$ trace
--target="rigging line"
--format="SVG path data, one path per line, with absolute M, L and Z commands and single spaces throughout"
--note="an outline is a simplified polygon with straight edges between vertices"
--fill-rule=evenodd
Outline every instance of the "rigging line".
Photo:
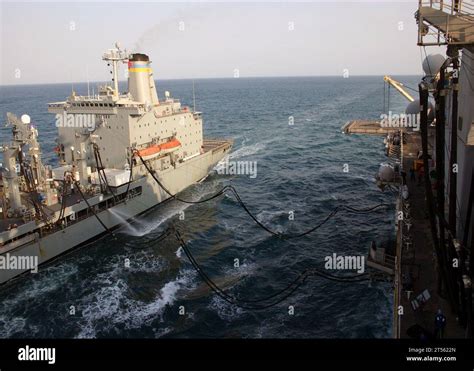
M 229 187 L 228 185 L 224 187 L 215 194 L 212 196 L 206 199 L 194 201 L 186 200 L 179 198 L 176 194 L 172 194 L 159 180 L 156 176 L 154 171 L 150 168 L 143 158 L 137 153 L 139 152 L 135 152 L 135 153 L 140 159 L 142 163 L 145 167 L 148 172 L 162 189 L 172 198 L 184 203 L 191 204 L 198 204 L 207 202 L 220 196 L 226 192 Z
M 318 272 L 318 273 L 334 279 L 346 281 L 347 280 L 359 279 L 368 275 L 368 273 L 366 273 L 350 275 L 344 274 L 346 275 L 336 275 L 323 271 L 321 271 L 316 268 L 311 268 L 309 269 L 305 269 L 305 272 Z M 182 241 L 185 245 L 182 249 L 187 248 L 190 253 L 191 256 L 196 263 L 197 263 L 197 261 L 191 253 L 189 247 L 184 241 L 179 231 L 173 226 L 168 228 L 168 229 L 173 230 L 179 235 L 180 242 Z
M 87 199 L 83 193 L 80 187 L 80 185 L 78 181 L 75 181 L 74 184 L 76 187 L 76 188 L 85 202 L 88 207 L 92 212 L 93 214 L 102 226 L 109 234 L 115 238 L 115 234 L 107 227 L 99 217 L 94 209 L 89 203 Z
M 267 297 L 262 299 L 249 301 L 238 299 L 227 294 L 214 283 L 201 268 L 191 253 L 185 242 L 178 231 L 175 228 L 175 237 L 181 245 L 192 265 L 201 276 L 207 285 L 219 296 L 228 303 L 247 309 L 253 309 L 257 310 L 264 309 L 277 305 L 294 293 L 306 280 L 309 275 L 315 275 L 339 282 L 357 282 L 365 280 L 367 279 L 360 275 L 356 277 L 342 276 L 337 277 L 324 272 L 320 272 L 315 269 L 310 270 L 306 270 L 287 286 L 282 290 Z M 96 218 L 106 231 L 114 235 L 105 225 L 95 212 L 84 195 L 77 181 L 74 184 L 87 205 L 91 210 Z M 273 303 L 261 306 L 242 305 L 238 302 L 245 302 L 250 303 L 263 302 L 275 298 L 289 290 L 290 290 L 285 296 Z M 158 238 L 158 240 L 164 238 L 170 234 L 171 230 L 167 228 Z M 364 210 L 358 210 L 351 208 L 349 208 L 357 212 L 362 211 L 362 212 L 377 208 L 375 207 Z M 238 195 L 234 188 L 234 192 Z
M 427 63 L 429 71 L 430 71 L 430 72 L 432 76 L 432 71 L 429 61 L 426 50 L 426 46 L 423 46 L 423 48 L 425 55 L 425 59 Z
M 253 219 L 256 224 L 269 233 L 281 239 L 287 240 L 290 239 L 302 237 L 309 234 L 313 232 L 322 226 L 334 216 L 336 215 L 340 208 L 339 206 L 337 207 L 331 212 L 319 223 L 315 226 L 304 232 L 297 234 L 284 234 L 280 232 L 276 232 L 272 230 L 259 221 L 250 211 L 237 192 L 233 187 L 232 191 L 237 200 L 240 205 L 249 216 Z
M 125 194 L 125 198 L 124 199 L 126 203 L 129 195 L 130 186 L 132 181 L 133 175 L 133 151 L 130 151 L 129 166 L 130 170 L 130 174 L 126 190 Z
M 32 179 L 31 167 L 29 163 L 26 162 L 22 154 L 23 150 L 21 149 L 19 156 L 21 173 L 23 175 L 27 188 L 30 201 L 33 205 L 37 216 L 43 220 L 48 225 L 48 220 L 47 216 L 44 211 L 41 204 L 38 203 L 38 196 L 37 188 Z
M 260 222 L 257 218 L 248 208 L 237 191 L 233 186 L 226 186 L 212 196 L 204 200 L 194 201 L 184 200 L 171 193 L 158 179 L 140 155 L 136 153 L 147 170 L 153 178 L 168 195 L 181 202 L 195 204 L 204 203 L 222 195 L 228 190 L 232 192 L 239 204 L 256 224 L 269 233 L 278 238 L 285 240 L 302 237 L 313 232 L 321 227 L 329 220 L 341 209 L 345 209 L 350 212 L 357 213 L 367 213 L 381 207 L 390 206 L 389 204 L 384 204 L 382 203 L 366 209 L 357 209 L 347 206 L 338 206 L 332 211 L 319 223 L 315 226 L 304 232 L 296 234 L 286 234 L 274 231 Z
M 185 253 L 190 261 L 194 268 L 198 273 L 206 284 L 210 287 L 212 291 L 222 299 L 228 303 L 234 305 L 243 309 L 256 310 L 262 310 L 267 309 L 276 305 L 284 301 L 296 291 L 306 280 L 307 276 L 304 276 L 298 284 L 289 291 L 286 295 L 275 302 L 269 304 L 263 305 L 253 305 L 241 304 L 236 300 L 230 297 L 226 294 L 216 285 L 212 281 L 208 279 L 204 271 L 196 263 L 193 259 L 185 245 L 184 241 L 180 240 L 178 235 L 175 236 L 181 244 Z
M 95 144 L 94 149 L 96 153 L 96 163 L 98 158 L 98 164 L 100 164 L 100 168 L 97 169 L 99 178 L 100 178 L 100 172 L 102 171 L 104 181 L 106 185 L 107 190 L 111 193 L 114 201 L 114 204 L 117 204 L 116 194 L 115 193 L 111 188 L 108 181 L 103 164 L 99 148 L 97 144 Z
M 60 224 L 64 216 L 66 205 L 67 187 L 68 183 L 64 178 L 63 183 L 63 188 L 61 198 L 61 205 L 60 212 L 58 218 L 55 223 L 56 224 Z
M 411 87 L 405 84 L 403 84 L 403 88 L 404 87 L 408 89 L 418 93 L 418 90 Z
M 187 257 L 198 272 L 206 282 L 207 284 L 212 286 L 223 295 L 229 299 L 233 301 L 243 302 L 248 304 L 268 301 L 280 295 L 290 289 L 296 284 L 307 274 L 307 270 L 303 271 L 297 278 L 288 284 L 284 289 L 277 292 L 267 297 L 255 300 L 246 300 L 240 299 L 227 293 L 216 284 L 205 272 L 196 260 L 192 254 L 189 248 L 184 240 L 178 230 L 175 230 L 175 236 L 178 241 L 185 252 Z
M 102 193 L 104 192 L 102 180 L 102 177 L 100 171 L 99 161 L 97 155 L 97 153 L 95 145 L 93 145 L 93 152 L 95 160 L 97 170 L 98 178 L 99 182 L 100 190 Z
M 420 45 L 419 49 L 420 55 L 420 66 L 422 67 L 423 59 L 423 55 L 422 48 Z M 424 73 L 423 68 L 422 69 L 421 67 L 421 72 Z
M 356 213 L 365 213 L 370 212 L 378 208 L 383 207 L 388 207 L 392 205 L 385 203 L 381 203 L 374 206 L 362 209 L 359 209 L 355 208 L 345 205 L 342 206 L 342 208 L 346 209 L 351 212 Z
M 194 268 L 199 274 L 206 284 L 221 298 L 228 303 L 239 307 L 243 309 L 260 310 L 266 309 L 274 306 L 282 302 L 294 293 L 297 289 L 303 285 L 309 276 L 314 275 L 341 282 L 359 282 L 369 280 L 364 277 L 359 277 L 358 279 L 344 280 L 341 278 L 332 277 L 329 275 L 314 269 L 309 269 L 302 272 L 298 277 L 282 290 L 266 298 L 255 300 L 247 300 L 239 299 L 226 293 L 216 284 L 208 276 L 194 258 L 185 242 L 181 236 L 178 230 L 175 230 L 175 236 Z M 267 301 L 280 295 L 289 290 L 291 291 L 275 302 L 264 305 L 247 305 L 250 303 L 254 303 Z M 239 303 L 244 303 L 243 305 Z
M 387 102 L 387 112 L 390 112 L 390 98 L 391 86 L 392 85 L 388 84 Z
M 286 240 L 302 237 L 311 233 L 323 226 L 324 224 L 339 212 L 339 210 L 344 209 L 347 211 L 355 213 L 366 213 L 371 212 L 380 207 L 391 206 L 388 204 L 384 204 L 382 203 L 369 208 L 363 209 L 358 209 L 348 206 L 338 206 L 331 212 L 319 223 L 315 226 L 304 232 L 297 234 L 285 234 L 278 232 L 272 230 L 260 222 L 250 211 L 247 207 L 234 187 L 230 187 L 230 188 L 240 205 L 255 222 L 259 226 L 271 234 L 281 239 Z
M 175 231 L 178 233 L 180 242 L 183 246 L 183 250 L 186 249 L 188 253 L 187 256 L 192 259 L 195 264 L 202 272 L 207 278 L 210 284 L 214 285 L 218 289 L 224 294 L 233 299 L 243 302 L 250 303 L 263 302 L 278 296 L 289 289 L 301 279 L 306 275 L 316 274 L 326 278 L 341 282 L 356 282 L 361 281 L 366 279 L 367 274 L 347 275 L 342 276 L 332 275 L 326 272 L 320 271 L 316 268 L 306 269 L 293 281 L 286 287 L 278 292 L 268 297 L 262 299 L 254 300 L 245 300 L 236 298 L 231 296 L 227 294 L 214 283 L 208 276 L 204 271 L 196 260 L 192 255 L 189 248 L 183 240 L 178 231 Z
M 383 85 L 383 113 L 387 112 L 386 111 L 385 109 L 386 107 L 386 83 L 384 80 Z

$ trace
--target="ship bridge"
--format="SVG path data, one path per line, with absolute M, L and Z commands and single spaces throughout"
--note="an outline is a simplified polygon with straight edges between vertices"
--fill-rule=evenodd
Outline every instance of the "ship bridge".
M 457 0 L 445 1 L 419 0 L 418 10 L 416 14 L 418 25 L 418 46 L 449 45 L 456 45 L 465 46 L 474 44 L 474 0 Z

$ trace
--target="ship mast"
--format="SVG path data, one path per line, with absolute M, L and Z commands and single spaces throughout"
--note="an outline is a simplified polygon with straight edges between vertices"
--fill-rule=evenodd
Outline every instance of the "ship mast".
M 112 64 L 112 70 L 113 78 L 112 80 L 114 84 L 114 96 L 117 97 L 119 96 L 118 83 L 118 61 L 125 61 L 129 59 L 128 53 L 126 49 L 121 51 L 120 45 L 117 41 L 115 44 L 115 48 L 111 49 L 104 53 L 102 59 Z

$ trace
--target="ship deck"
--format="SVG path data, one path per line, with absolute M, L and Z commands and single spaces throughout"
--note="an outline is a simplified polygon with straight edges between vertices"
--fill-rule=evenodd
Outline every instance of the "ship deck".
M 11 218 L 7 219 L 0 219 L 0 232 L 1 232 L 11 229 L 11 227 L 15 225 L 18 226 L 19 226 L 25 223 L 24 222 L 23 219 L 19 218 Z
M 228 139 L 215 139 L 209 138 L 203 140 L 203 144 L 202 146 L 204 153 L 210 151 L 216 151 L 232 147 L 233 143 L 233 141 Z
M 398 333 L 400 338 L 416 337 L 420 335 L 420 330 L 425 332 L 425 336 L 430 337 L 434 332 L 434 321 L 437 310 L 441 309 L 447 320 L 444 338 L 464 338 L 464 331 L 458 323 L 456 316 L 451 310 L 448 301 L 438 293 L 438 275 L 434 258 L 434 249 L 426 205 L 423 178 L 411 180 L 407 176 L 407 183 L 410 195 L 409 199 L 413 222 L 409 233 L 412 238 L 413 244 L 407 248 L 402 246 L 397 249 L 397 260 L 401 262 L 400 270 L 395 272 L 395 288 L 394 313 L 397 313 L 398 304 L 404 307 L 404 313 L 396 322 L 400 329 L 394 329 L 394 333 Z M 407 172 L 412 166 L 418 152 L 421 148 L 421 138 L 419 133 L 405 133 L 406 143 L 403 147 L 403 165 Z M 429 298 L 424 303 L 420 300 L 415 300 L 427 290 Z M 433 141 L 432 135 L 428 140 Z
M 233 144 L 233 140 L 223 139 L 203 139 L 203 149 L 204 153 L 211 151 L 230 150 Z M 25 220 L 21 218 L 9 218 L 7 219 L 0 219 L 0 233 L 7 231 L 13 228 L 18 227 L 25 224 Z M 76 204 L 82 201 L 83 199 L 80 193 L 73 189 L 71 193 L 66 196 L 65 201 L 65 206 L 68 207 Z M 44 208 L 48 214 L 53 215 L 60 210 L 62 206 L 60 202 L 55 204 Z M 90 199 L 95 196 L 85 193 L 84 192 L 85 199 Z
M 437 310 L 441 309 L 447 320 L 444 336 L 446 338 L 465 338 L 464 329 L 459 324 L 456 314 L 452 311 L 449 302 L 438 290 L 438 275 L 434 254 L 434 250 L 425 198 L 425 188 L 422 177 L 418 173 L 414 180 L 407 178 L 412 224 L 409 234 L 412 239 L 412 245 L 404 245 L 399 227 L 397 235 L 397 243 L 393 268 L 389 270 L 372 264 L 372 267 L 392 275 L 394 280 L 393 323 L 393 338 L 420 338 L 421 332 L 428 338 L 434 336 L 434 323 Z M 406 140 L 402 148 L 403 167 L 408 175 L 421 149 L 421 139 L 420 132 L 415 132 L 402 129 Z M 401 129 L 396 128 L 381 128 L 377 121 L 363 120 L 348 121 L 341 129 L 346 134 L 385 135 L 390 131 Z M 429 133 L 428 140 L 429 147 L 434 148 L 434 133 Z M 403 306 L 403 315 L 398 315 L 400 306 Z
M 352 121 L 348 121 L 341 129 L 343 133 L 348 134 L 360 134 L 379 135 L 386 136 L 390 132 L 398 131 L 401 128 L 391 127 L 382 127 L 379 121 L 375 120 L 354 120 Z

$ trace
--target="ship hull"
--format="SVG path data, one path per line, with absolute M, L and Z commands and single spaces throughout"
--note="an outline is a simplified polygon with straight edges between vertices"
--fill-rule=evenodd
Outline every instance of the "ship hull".
M 76 221 L 63 229 L 40 238 L 37 234 L 29 234 L 27 242 L 13 249 L 7 245 L 0 248 L 0 256 L 10 260 L 22 257 L 34 257 L 40 266 L 72 249 L 95 239 L 104 234 L 105 229 L 93 215 L 84 219 Z M 95 213 L 108 229 L 115 229 L 124 223 L 124 215 L 131 219 L 164 202 L 170 198 L 169 194 L 160 187 L 150 174 L 146 175 L 132 182 L 129 190 L 141 190 L 138 194 L 124 202 L 118 204 L 105 210 Z M 206 152 L 166 170 L 157 172 L 158 178 L 171 194 L 177 194 L 191 185 L 206 177 L 217 163 L 229 153 L 232 143 L 227 144 Z M 24 273 L 29 273 L 31 269 L 0 269 L 0 285 Z M 119 191 L 123 193 L 127 185 L 123 185 Z M 139 170 L 144 171 L 143 164 Z

